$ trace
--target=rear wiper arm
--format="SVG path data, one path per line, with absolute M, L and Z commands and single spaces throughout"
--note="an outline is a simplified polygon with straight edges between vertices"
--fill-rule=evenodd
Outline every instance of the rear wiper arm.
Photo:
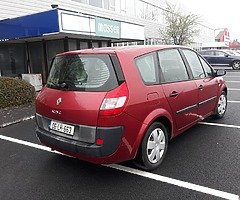
M 75 86 L 73 82 L 67 80 L 63 80 L 65 81 L 62 81 L 58 83 L 58 87 L 69 89 L 70 88 L 75 88 Z

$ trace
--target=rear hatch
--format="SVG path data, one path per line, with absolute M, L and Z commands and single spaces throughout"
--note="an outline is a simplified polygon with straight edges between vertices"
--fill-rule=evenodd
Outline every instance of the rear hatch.
M 106 95 L 110 91 L 118 87 L 122 82 L 115 72 L 115 64 L 117 59 L 115 55 L 103 54 L 67 54 L 65 55 L 60 55 L 55 58 L 53 62 L 46 86 L 44 88 L 37 97 L 36 106 L 36 112 L 45 117 L 56 120 L 69 123 L 91 126 L 96 126 L 98 118 L 99 110 Z

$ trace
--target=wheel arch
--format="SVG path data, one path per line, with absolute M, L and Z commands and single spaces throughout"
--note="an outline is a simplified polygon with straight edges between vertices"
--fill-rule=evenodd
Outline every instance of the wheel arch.
M 137 139 L 134 145 L 134 156 L 135 158 L 137 154 L 140 146 L 145 135 L 149 127 L 155 122 L 160 122 L 167 128 L 168 134 L 168 139 L 170 140 L 174 135 L 174 123 L 170 113 L 166 110 L 162 109 L 157 109 L 150 113 L 145 119 L 140 130 L 140 134 L 139 134 Z

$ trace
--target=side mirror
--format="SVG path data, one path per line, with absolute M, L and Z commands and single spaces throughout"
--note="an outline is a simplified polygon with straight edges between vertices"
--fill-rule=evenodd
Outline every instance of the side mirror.
M 224 76 L 226 73 L 227 72 L 223 69 L 217 69 L 215 72 L 215 77 Z
M 229 57 L 229 54 L 224 54 L 225 57 Z

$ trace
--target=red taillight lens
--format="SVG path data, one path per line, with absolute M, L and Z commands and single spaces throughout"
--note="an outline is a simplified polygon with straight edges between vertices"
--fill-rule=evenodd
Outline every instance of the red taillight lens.
M 96 144 L 100 146 L 104 144 L 104 140 L 102 139 L 96 139 Z
M 120 85 L 120 86 L 113 90 L 109 92 L 108 92 L 103 101 L 100 108 L 100 115 L 104 116 L 115 115 L 120 114 L 124 109 L 125 108 L 128 97 L 128 91 L 126 83 L 124 83 Z

